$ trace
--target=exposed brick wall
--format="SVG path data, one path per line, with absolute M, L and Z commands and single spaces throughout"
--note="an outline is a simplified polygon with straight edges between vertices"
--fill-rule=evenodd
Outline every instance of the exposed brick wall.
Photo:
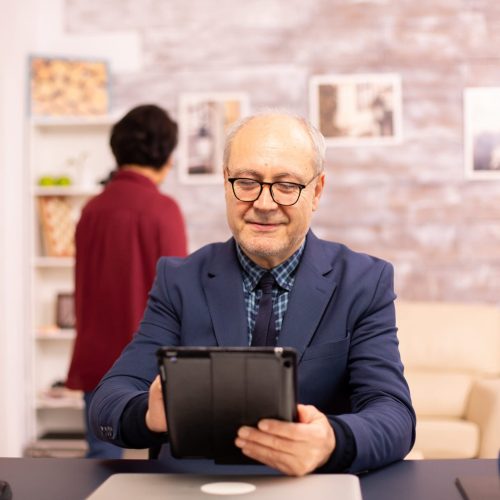
M 345 243 L 353 248 L 389 259 L 395 265 L 397 290 L 401 298 L 492 302 L 500 302 L 500 181 L 464 181 L 463 169 L 463 89 L 467 86 L 500 85 L 500 2 L 488 0 L 343 0 L 66 0 L 65 22 L 67 31 L 77 34 L 100 33 L 124 29 L 137 30 L 143 39 L 143 70 L 138 74 L 115 75 L 113 89 L 116 106 L 124 109 L 141 102 L 157 102 L 176 113 L 178 94 L 183 91 L 248 91 L 253 109 L 269 106 L 288 107 L 302 114 L 308 114 L 308 79 L 313 74 L 393 72 L 401 74 L 403 97 L 403 142 L 396 146 L 345 147 L 328 149 L 326 191 L 313 226 L 319 236 Z M 165 187 L 178 198 L 187 218 L 191 249 L 228 237 L 221 186 L 181 186 L 173 174 Z

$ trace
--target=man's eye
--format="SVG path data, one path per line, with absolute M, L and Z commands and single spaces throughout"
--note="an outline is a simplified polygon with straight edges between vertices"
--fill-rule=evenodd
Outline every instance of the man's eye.
M 291 183 L 278 183 L 274 185 L 277 190 L 283 193 L 292 193 L 296 191 L 297 190 L 297 186 L 295 184 Z
M 252 189 L 258 186 L 258 184 L 256 181 L 250 180 L 241 179 L 237 181 L 238 185 L 238 187 L 245 189 Z

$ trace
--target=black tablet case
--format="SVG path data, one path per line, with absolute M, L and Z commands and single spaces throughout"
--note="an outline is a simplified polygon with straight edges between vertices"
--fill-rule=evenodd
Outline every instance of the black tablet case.
M 296 352 L 291 348 L 176 348 L 166 347 L 157 351 L 168 425 L 168 431 L 172 454 L 175 458 L 212 458 L 217 463 L 255 463 L 243 455 L 234 444 L 238 428 L 242 425 L 255 426 L 261 418 L 274 418 L 287 421 L 296 421 Z

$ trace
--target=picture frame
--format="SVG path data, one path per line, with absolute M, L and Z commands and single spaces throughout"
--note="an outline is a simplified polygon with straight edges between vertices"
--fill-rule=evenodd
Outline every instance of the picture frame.
M 73 329 L 76 325 L 75 310 L 74 297 L 74 293 L 58 293 L 56 299 L 56 324 L 59 328 L 64 329 Z
M 85 59 L 32 55 L 29 59 L 29 105 L 30 115 L 36 117 L 73 117 L 106 115 L 110 113 L 111 104 L 109 63 L 105 60 L 95 59 Z
M 465 178 L 479 180 L 500 179 L 500 87 L 472 87 L 464 89 L 464 162 Z
M 74 257 L 75 253 L 75 246 L 74 237 L 76 225 L 76 217 L 74 208 L 70 202 L 70 198 L 65 196 L 42 196 L 37 199 L 42 248 L 44 256 L 51 257 Z
M 179 106 L 179 131 L 178 166 L 179 178 L 182 183 L 189 184 L 207 184 L 222 183 L 222 173 L 223 151 L 226 133 L 232 124 L 249 113 L 249 99 L 247 93 L 237 92 L 216 92 L 214 93 L 185 93 L 180 95 Z
M 401 78 L 398 74 L 388 73 L 386 74 L 354 74 L 332 75 L 315 75 L 311 77 L 309 86 L 310 116 L 311 121 L 324 135 L 327 146 L 395 145 L 401 142 L 402 131 Z

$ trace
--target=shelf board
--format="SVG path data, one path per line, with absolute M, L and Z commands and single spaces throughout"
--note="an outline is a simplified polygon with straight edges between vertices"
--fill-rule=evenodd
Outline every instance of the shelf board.
M 71 390 L 61 386 L 57 388 L 49 388 L 39 392 L 36 399 L 36 409 L 82 409 L 84 406 L 83 395 L 83 391 Z
M 49 409 L 71 409 L 80 410 L 84 408 L 83 397 L 55 397 L 39 396 L 36 401 L 36 407 L 38 410 Z
M 73 340 L 76 336 L 76 331 L 73 329 L 63 329 L 55 328 L 50 330 L 44 329 L 40 329 L 36 330 L 35 335 L 36 340 Z
M 34 265 L 39 268 L 71 268 L 74 264 L 74 257 L 34 257 Z
M 109 126 L 115 123 L 118 118 L 114 115 L 95 115 L 97 116 L 64 117 L 66 116 L 56 117 L 32 117 L 30 121 L 33 126 L 40 127 L 50 127 L 73 126 Z
M 29 442 L 24 452 L 26 457 L 37 458 L 84 458 L 87 448 L 87 442 L 82 438 L 78 439 L 46 438 L 42 436 L 30 442 Z
M 83 398 L 83 391 L 76 391 L 62 387 L 55 388 L 51 387 L 40 392 L 36 399 L 36 406 L 37 410 L 63 409 L 80 410 L 84 407 Z
M 93 187 L 67 186 L 50 186 L 46 187 L 36 186 L 33 190 L 33 194 L 36 196 L 91 196 L 99 194 L 102 190 L 102 187 L 97 186 Z

